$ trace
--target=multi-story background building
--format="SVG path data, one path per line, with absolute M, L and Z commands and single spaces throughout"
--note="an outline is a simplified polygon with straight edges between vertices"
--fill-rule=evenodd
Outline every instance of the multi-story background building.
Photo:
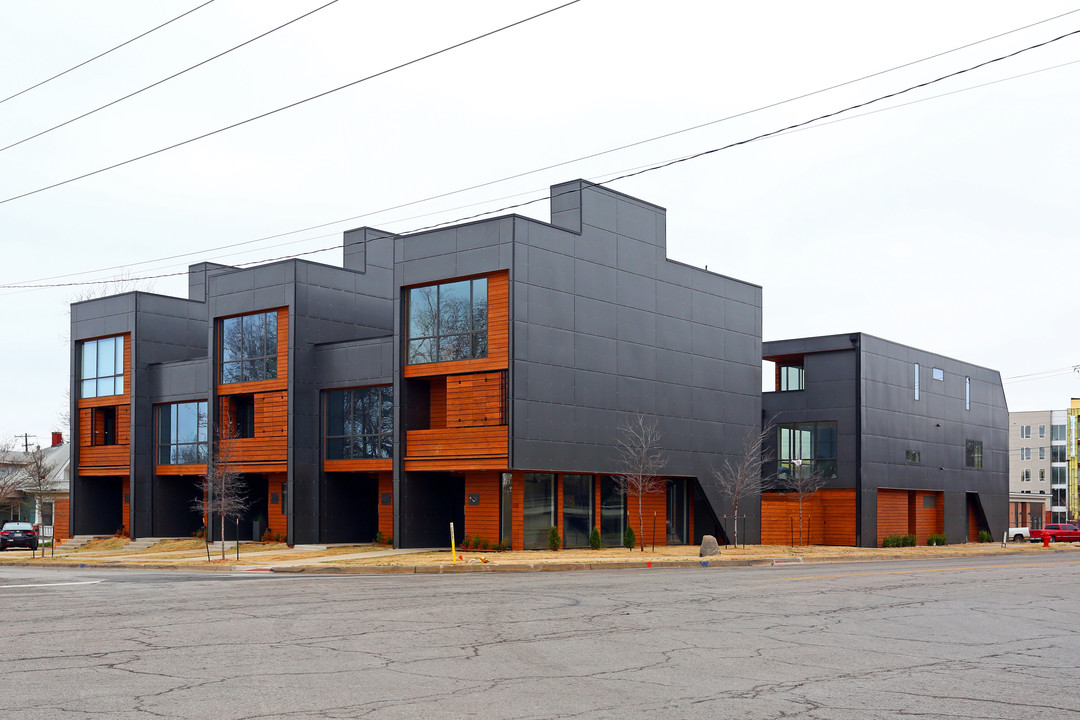
M 1060 415 L 1055 411 L 1019 411 L 1009 413 L 1009 482 L 1010 500 L 1009 521 L 1011 526 L 1041 528 L 1052 512 L 1052 500 L 1060 472 L 1055 474 L 1054 452 L 1051 448 L 1062 443 L 1054 440 L 1055 415 Z

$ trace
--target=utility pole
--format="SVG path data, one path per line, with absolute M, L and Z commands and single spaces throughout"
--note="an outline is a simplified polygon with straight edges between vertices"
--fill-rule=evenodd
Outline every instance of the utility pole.
M 36 437 L 36 435 L 30 435 L 25 433 L 22 435 L 15 435 L 16 438 L 22 437 L 24 440 L 24 451 L 28 453 L 29 451 L 29 437 Z

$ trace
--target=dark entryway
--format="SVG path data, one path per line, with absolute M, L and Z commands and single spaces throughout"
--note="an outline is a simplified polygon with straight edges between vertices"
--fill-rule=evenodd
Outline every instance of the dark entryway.
M 157 537 L 189 537 L 203 525 L 202 515 L 194 504 L 201 494 L 200 485 L 201 478 L 194 476 L 155 476 L 153 490 L 154 505 L 151 535 Z
M 77 476 L 72 495 L 77 500 L 72 532 L 76 535 L 112 535 L 126 524 L 123 517 L 123 477 L 95 477 Z
M 445 473 L 408 472 L 402 480 L 400 492 L 400 525 L 398 531 L 401 537 L 395 537 L 396 545 L 403 548 L 430 547 L 450 547 L 450 523 L 453 522 L 458 539 L 463 536 L 465 498 L 464 477 Z
M 322 543 L 364 543 L 372 541 L 378 531 L 378 509 L 379 497 L 377 476 L 365 473 L 326 473 L 323 485 L 323 508 Z

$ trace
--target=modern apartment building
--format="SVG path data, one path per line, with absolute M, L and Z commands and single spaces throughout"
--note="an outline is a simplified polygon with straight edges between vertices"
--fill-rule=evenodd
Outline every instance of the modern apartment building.
M 763 393 L 763 416 L 775 440 L 775 473 L 782 492 L 764 493 L 761 502 L 763 543 L 791 544 L 800 522 L 791 491 L 800 477 L 816 476 L 823 485 L 803 508 L 803 530 L 813 544 L 879 546 L 886 535 L 913 535 L 924 545 L 932 534 L 945 534 L 951 542 L 975 541 L 982 529 L 1000 538 L 1008 524 L 1008 413 L 999 372 L 861 333 L 764 342 L 764 358 L 775 364 L 775 391 Z
M 77 303 L 71 307 L 72 527 L 74 534 L 126 532 L 139 537 L 188 535 L 206 520 L 193 506 L 209 457 L 224 459 L 241 474 L 250 504 L 236 531 L 242 540 L 268 532 L 294 543 L 369 541 L 380 532 L 401 547 L 446 546 L 452 521 L 459 539 L 466 534 L 518 548 L 546 547 L 548 530 L 556 525 L 568 547 L 585 545 L 594 526 L 611 545 L 621 543 L 624 525 L 645 526 L 643 542 L 686 543 L 717 530 L 724 502 L 707 478 L 724 458 L 738 456 L 745 436 L 761 425 L 761 288 L 667 259 L 665 209 L 582 180 L 552 187 L 550 224 L 513 215 L 397 237 L 368 227 L 345 232 L 342 267 L 294 259 L 244 269 L 205 263 L 190 267 L 187 299 L 135 292 Z M 612 477 L 622 471 L 616 445 L 621 426 L 639 414 L 656 419 L 666 459 L 667 492 L 646 498 L 642 512 L 618 493 Z M 747 540 L 757 542 L 760 524 L 755 507 L 747 521 Z
M 1009 480 L 1010 500 L 1009 521 L 1011 526 L 1026 526 L 1038 528 L 1054 517 L 1052 500 L 1062 500 L 1064 506 L 1065 465 L 1058 457 L 1061 451 L 1052 449 L 1064 447 L 1064 439 L 1054 439 L 1056 424 L 1058 436 L 1063 429 L 1064 411 L 1012 411 L 1009 416 Z M 1066 509 L 1060 506 L 1057 512 L 1062 512 Z

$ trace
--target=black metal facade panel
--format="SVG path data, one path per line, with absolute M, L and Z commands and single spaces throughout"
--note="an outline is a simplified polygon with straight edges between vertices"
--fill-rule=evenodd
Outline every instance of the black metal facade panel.
M 204 357 L 200 359 L 150 365 L 148 374 L 150 387 L 149 394 L 154 403 L 168 403 L 205 400 L 209 397 L 208 377 L 208 359 Z

